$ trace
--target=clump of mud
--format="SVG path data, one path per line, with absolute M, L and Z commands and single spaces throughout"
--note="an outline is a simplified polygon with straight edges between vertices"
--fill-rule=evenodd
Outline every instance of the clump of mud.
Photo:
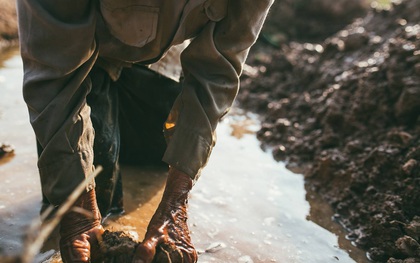
M 134 256 L 135 251 L 139 243 L 135 241 L 130 235 L 122 231 L 112 231 L 106 230 L 103 235 L 100 244 L 100 248 L 103 259 L 103 263 L 131 263 Z M 183 262 L 182 257 L 182 253 L 180 253 L 176 247 L 166 244 L 164 244 L 157 247 L 156 254 L 153 261 L 155 263 L 164 263 L 179 262 Z
M 14 148 L 13 146 L 8 144 L 0 143 L 0 159 L 11 156 L 14 154 Z
M 348 236 L 357 246 L 367 250 L 371 260 L 375 262 L 418 262 L 420 258 L 418 226 L 420 210 L 420 16 L 418 0 L 408 0 L 394 6 L 391 10 L 373 10 L 365 17 L 357 20 L 320 44 L 291 42 L 278 49 L 259 43 L 251 54 L 248 63 L 251 67 L 246 70 L 242 82 L 242 89 L 238 98 L 243 107 L 253 109 L 263 116 L 263 125 L 257 135 L 264 145 L 272 148 L 275 159 L 285 161 L 290 169 L 307 164 L 305 175 L 308 187 L 315 188 L 333 207 L 337 213 L 335 219 L 349 231 Z
M 102 237 L 102 241 L 100 244 L 100 249 L 102 254 L 104 258 L 104 263 L 108 263 L 121 262 L 121 263 L 128 262 L 132 262 L 135 250 L 138 245 L 138 243 L 133 240 L 129 235 L 121 231 L 111 232 L 113 231 L 106 230 Z

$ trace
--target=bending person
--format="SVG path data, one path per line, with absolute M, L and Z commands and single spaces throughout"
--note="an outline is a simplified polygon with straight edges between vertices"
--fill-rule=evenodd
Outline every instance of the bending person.
M 23 94 L 29 110 L 30 120 L 41 150 L 38 164 L 43 194 L 48 203 L 59 206 L 82 180 L 93 171 L 98 154 L 94 153 L 94 142 L 98 137 L 109 136 L 117 140 L 102 150 L 103 154 L 111 152 L 117 154 L 108 158 L 113 164 L 118 162 L 118 152 L 114 147 L 119 145 L 119 132 L 107 134 L 101 128 L 96 136 L 94 126 L 99 127 L 106 117 L 114 118 L 120 114 L 92 114 L 95 101 L 88 98 L 103 89 L 108 81 L 117 83 L 121 77 L 127 77 L 130 68 L 152 64 L 163 58 L 170 47 L 191 38 L 191 42 L 181 55 L 183 79 L 180 85 L 181 90 L 174 101 L 163 127 L 167 144 L 162 160 L 169 165 L 169 173 L 163 197 L 148 227 L 145 239 L 137 249 L 134 262 L 152 262 L 158 247 L 175 245 L 183 262 L 197 262 L 197 254 L 190 241 L 186 209 L 188 194 L 208 159 L 215 142 L 215 132 L 219 119 L 225 115 L 231 106 L 239 88 L 239 77 L 250 47 L 254 44 L 273 0 L 194 0 L 164 1 L 135 0 L 131 1 L 107 0 L 92 1 L 88 0 L 18 0 L 19 33 L 24 70 Z M 110 174 L 111 182 L 97 185 L 105 190 L 95 193 L 95 182 L 90 182 L 85 191 L 74 205 L 91 211 L 93 216 L 70 212 L 63 218 L 60 228 L 60 248 L 64 262 L 94 262 L 99 254 L 97 250 L 97 236 L 102 233 L 101 214 L 112 210 L 115 201 L 116 177 Z M 118 95 L 109 95 L 113 100 L 95 100 L 105 107 L 117 109 L 112 103 L 119 103 Z M 101 212 L 96 201 L 104 198 Z M 118 121 L 114 119 L 113 124 L 119 127 Z M 139 81 L 133 76 L 133 82 Z

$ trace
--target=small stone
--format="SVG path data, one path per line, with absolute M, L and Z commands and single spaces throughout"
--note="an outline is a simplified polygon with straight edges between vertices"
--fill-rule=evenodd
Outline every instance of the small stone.
M 386 254 L 383 250 L 376 247 L 370 248 L 367 255 L 369 259 L 374 261 L 383 262 L 387 258 Z
M 213 242 L 215 243 L 211 243 L 205 250 L 206 253 L 214 253 L 218 251 L 227 247 L 223 242 Z
M 347 143 L 345 148 L 348 152 L 353 153 L 361 152 L 363 150 L 363 146 L 360 140 L 354 140 Z
M 13 155 L 14 151 L 14 147 L 12 145 L 0 143 L 0 158 L 3 157 L 5 157 L 9 155 Z
M 418 161 L 414 159 L 412 159 L 408 160 L 402 167 L 402 171 L 403 170 L 405 174 L 410 175 L 411 175 L 413 171 L 418 165 Z
M 280 118 L 281 119 L 277 119 L 275 125 L 277 131 L 281 133 L 284 133 L 287 129 L 290 125 L 291 127 L 291 123 L 288 119 Z
M 397 117 L 404 120 L 411 120 L 418 116 L 420 113 L 420 88 L 416 87 L 411 87 L 413 88 L 407 88 L 403 91 L 398 100 L 398 101 L 395 106 L 396 107 Z
M 403 236 L 396 241 L 395 244 L 399 251 L 403 254 L 410 257 L 420 256 L 420 246 L 418 242 L 416 240 L 409 236 Z
M 420 236 L 420 216 L 415 216 L 411 222 L 404 227 L 404 229 L 408 235 L 415 239 L 419 240 Z
M 390 257 L 392 258 L 388 259 L 387 263 L 403 263 L 403 260 L 397 259 Z
M 410 143 L 413 137 L 412 135 L 404 131 L 392 131 L 387 134 L 387 138 L 391 141 L 397 143 L 401 145 L 406 146 Z

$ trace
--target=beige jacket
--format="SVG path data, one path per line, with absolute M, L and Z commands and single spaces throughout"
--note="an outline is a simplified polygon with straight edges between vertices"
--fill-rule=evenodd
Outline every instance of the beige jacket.
M 32 125 L 38 140 L 44 149 L 38 163 L 42 182 L 48 198 L 52 203 L 60 203 L 71 190 L 93 170 L 92 155 L 93 134 L 86 97 L 90 89 L 88 74 L 93 65 L 100 59 L 118 74 L 118 68 L 133 63 L 152 64 L 160 59 L 171 47 L 191 38 L 191 42 L 181 55 L 181 62 L 184 76 L 182 92 L 176 101 L 164 127 L 168 145 L 163 160 L 196 179 L 208 159 L 215 142 L 215 131 L 218 121 L 230 108 L 239 88 L 239 77 L 249 50 L 257 38 L 273 0 L 99 0 L 100 6 L 94 6 L 98 1 L 78 0 L 68 1 L 46 0 L 18 0 L 21 49 L 24 66 L 24 96 L 28 106 Z
M 249 49 L 256 39 L 273 0 L 179 0 L 175 1 L 155 0 L 133 0 L 129 1 L 101 0 L 101 11 L 107 27 L 114 37 L 104 34 L 108 40 L 101 50 L 101 55 L 113 59 L 121 59 L 127 61 L 148 63 L 161 57 L 170 46 L 182 43 L 186 39 L 195 38 L 182 55 L 181 60 L 185 76 L 182 93 L 176 102 L 165 126 L 165 130 L 170 140 L 164 161 L 195 177 L 207 161 L 215 140 L 214 132 L 219 120 L 229 109 L 237 93 L 239 85 L 239 77 Z

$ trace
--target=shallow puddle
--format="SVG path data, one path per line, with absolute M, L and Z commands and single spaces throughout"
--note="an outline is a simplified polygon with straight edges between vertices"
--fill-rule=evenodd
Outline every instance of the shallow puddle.
M 193 189 L 189 203 L 189 221 L 193 241 L 200 254 L 198 262 L 297 262 L 301 263 L 332 262 L 367 262 L 363 253 L 350 245 L 339 226 L 331 221 L 332 213 L 327 205 L 318 199 L 315 193 L 306 193 L 302 176 L 291 172 L 285 168 L 283 164 L 275 162 L 270 154 L 262 151 L 253 133 L 258 129 L 258 122 L 255 117 L 234 109 L 230 115 L 222 121 L 218 129 L 218 141 L 208 164 Z M 9 142 L 15 146 L 15 155 L 0 161 L 0 254 L 17 255 L 23 248 L 23 240 L 27 227 L 32 221 L 37 220 L 41 197 L 39 181 L 36 166 L 36 156 L 35 139 L 29 124 L 27 112 L 21 93 L 22 64 L 16 50 L 6 54 L 0 73 L 0 142 Z M 124 167 L 123 168 L 124 197 L 126 212 L 121 218 L 108 218 L 105 223 L 108 229 L 128 231 L 141 240 L 148 222 L 160 200 L 166 176 L 164 169 L 149 167 Z M 56 238 L 54 234 L 37 257 L 36 262 L 60 262 L 53 259 L 56 254 Z

